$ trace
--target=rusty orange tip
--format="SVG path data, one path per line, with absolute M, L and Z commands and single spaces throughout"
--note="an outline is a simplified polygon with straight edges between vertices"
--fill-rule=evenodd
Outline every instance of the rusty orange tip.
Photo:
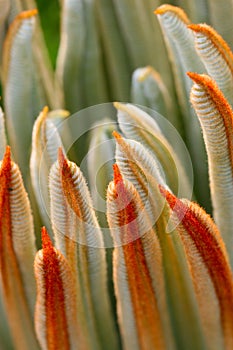
M 120 181 L 124 180 L 122 178 L 121 172 L 120 174 L 120 170 L 117 164 L 115 164 L 117 163 L 113 164 L 114 178 L 114 184 L 117 185 Z

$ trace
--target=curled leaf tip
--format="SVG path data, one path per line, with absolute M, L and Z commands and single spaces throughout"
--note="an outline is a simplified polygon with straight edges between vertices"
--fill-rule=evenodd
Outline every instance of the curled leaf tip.
M 187 25 L 188 28 L 196 32 L 199 32 L 202 27 L 202 25 L 198 24 L 192 24 L 194 23 Z
M 120 182 L 122 181 L 122 174 L 121 176 L 120 170 L 117 164 L 113 164 L 114 178 L 114 184 L 116 185 Z
M 48 106 L 44 106 L 43 110 L 41 111 L 45 114 L 47 114 L 49 110 Z
M 65 161 L 65 156 L 64 155 L 61 147 L 59 147 L 58 150 L 58 158 L 60 166 L 61 167 L 62 167 Z
M 25 19 L 33 17 L 37 15 L 38 14 L 38 10 L 36 9 L 32 9 L 30 10 L 24 11 L 20 13 L 19 12 L 18 19 Z
M 3 168 L 5 164 L 10 162 L 11 158 L 11 150 L 10 145 L 9 147 L 7 144 L 6 149 L 3 160 L 2 167 Z
M 218 86 L 214 80 L 209 76 L 205 74 L 199 74 L 191 72 L 186 73 L 195 83 L 199 85 L 208 93 L 212 100 L 216 105 L 216 107 L 219 111 L 222 116 L 226 115 L 227 114 L 232 115 L 232 110 L 228 102 L 222 92 L 218 87 Z M 192 93 L 193 89 L 191 92 L 192 97 Z

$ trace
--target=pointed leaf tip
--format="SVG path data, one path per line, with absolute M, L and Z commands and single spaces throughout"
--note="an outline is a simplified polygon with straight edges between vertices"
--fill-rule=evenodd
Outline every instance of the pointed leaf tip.
M 122 139 L 122 137 L 117 131 L 113 131 L 112 133 L 113 137 L 117 140 Z
M 203 84 L 203 81 L 204 77 L 211 79 L 206 75 L 204 74 L 200 74 L 193 72 L 188 72 L 186 73 L 188 77 L 194 81 L 194 82 Z
M 185 12 L 179 7 L 168 4 L 164 4 L 160 6 L 154 11 L 154 14 L 158 15 L 162 15 L 166 13 L 167 12 L 171 12 L 175 14 L 184 22 L 188 24 L 190 22 Z
M 187 27 L 193 31 L 198 32 L 200 31 L 201 25 L 199 24 L 192 24 L 194 23 L 187 25 Z
M 116 185 L 123 180 L 122 177 L 120 170 L 117 164 L 113 164 L 114 178 L 114 184 Z

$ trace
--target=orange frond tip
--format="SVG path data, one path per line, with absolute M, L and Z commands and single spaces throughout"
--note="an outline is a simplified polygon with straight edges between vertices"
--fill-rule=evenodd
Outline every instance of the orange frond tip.
M 52 242 L 48 233 L 45 227 L 42 227 L 41 231 L 42 243 L 42 248 L 45 249 L 52 249 L 53 247 Z
M 168 12 L 171 12 L 178 16 L 182 21 L 188 24 L 190 22 L 187 16 L 183 10 L 179 7 L 168 4 L 164 4 L 160 6 L 154 11 L 154 14 L 158 15 L 162 15 Z
M 38 14 L 38 10 L 36 9 L 32 9 L 30 10 L 24 11 L 20 13 L 19 12 L 18 18 L 21 19 L 25 19 L 33 17 L 37 15 Z
M 117 140 L 122 139 L 122 137 L 117 131 L 113 131 L 112 133 L 113 137 Z
M 122 177 L 120 170 L 117 164 L 115 164 L 117 163 L 113 164 L 114 178 L 114 184 L 116 185 L 123 180 Z
M 202 81 L 201 76 L 203 76 L 199 74 L 194 72 L 187 72 L 187 74 L 186 72 L 187 76 L 195 82 L 197 83 L 201 83 L 199 82 Z

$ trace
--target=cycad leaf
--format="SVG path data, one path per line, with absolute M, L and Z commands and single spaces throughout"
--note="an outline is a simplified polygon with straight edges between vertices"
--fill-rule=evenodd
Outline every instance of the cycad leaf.
M 42 84 L 47 103 L 52 109 L 63 108 L 64 103 L 64 99 L 63 92 L 60 85 L 55 78 L 54 75 L 47 48 L 40 22 L 40 17 L 38 13 L 35 25 L 35 30 L 33 44 L 33 49 L 35 57 L 36 66 L 38 71 L 37 82 L 38 84 Z M 19 8 L 19 11 L 37 9 L 37 0 L 11 0 L 14 4 L 11 6 L 14 7 Z
M 187 118 L 190 111 L 188 97 L 189 92 L 191 85 L 186 76 L 186 70 L 193 70 L 201 73 L 204 71 L 204 67 L 194 48 L 194 39 L 191 32 L 188 30 L 187 26 L 190 22 L 183 10 L 177 7 L 170 5 L 162 5 L 154 12 L 158 17 L 164 36 L 170 58 L 176 81 L 177 92 L 181 106 L 187 114 L 185 117 Z
M 80 322 L 77 318 L 78 310 L 75 287 L 75 280 L 73 272 L 68 262 L 60 252 L 54 248 L 45 228 L 42 228 L 42 249 L 36 254 L 34 267 L 37 285 L 37 298 L 35 312 L 35 328 L 40 345 L 43 350 L 52 349 L 88 349 L 86 340 Z
M 188 27 L 193 31 L 195 38 L 195 45 L 198 53 L 202 59 L 206 67 L 208 73 L 216 82 L 226 98 L 227 98 L 230 104 L 233 105 L 233 54 L 227 44 L 222 38 L 214 29 L 209 26 L 205 24 L 193 24 Z
M 141 214 L 145 210 L 138 193 L 131 183 L 123 180 L 116 164 L 114 166 L 114 181 L 109 184 L 107 195 L 107 211 L 109 224 L 113 237 L 115 247 L 114 252 L 113 264 L 114 270 L 114 285 L 117 302 L 118 317 L 125 350 L 126 349 L 165 349 L 164 338 L 158 306 L 158 301 L 154 289 L 153 283 L 157 284 L 157 288 L 161 288 L 161 284 L 163 284 L 161 270 L 161 253 L 157 237 L 149 226 L 150 225 L 149 218 Z M 152 262 L 156 265 L 157 274 L 152 277 L 148 261 L 151 254 L 156 259 Z M 145 223 L 148 219 L 148 225 Z
M 145 112 L 134 105 L 128 104 L 115 103 L 114 106 L 117 108 L 118 114 L 117 114 L 119 126 L 125 136 L 129 139 L 136 140 L 145 146 L 152 154 L 162 167 L 163 173 L 166 178 L 166 182 L 176 194 L 178 190 L 185 193 L 185 197 L 189 197 L 192 191 L 183 166 L 171 146 L 162 133 L 156 121 Z M 183 179 L 180 184 L 179 179 Z
M 193 35 L 187 27 L 190 22 L 185 13 L 179 8 L 169 5 L 161 5 L 155 12 L 158 16 L 164 35 L 174 74 L 176 85 L 176 90 L 179 102 L 182 109 L 187 145 L 193 161 L 194 172 L 195 178 L 202 178 L 202 183 L 194 183 L 194 191 L 196 195 L 207 207 L 209 204 L 206 200 L 209 194 L 208 189 L 207 169 L 203 141 L 199 125 L 190 106 L 189 97 L 191 85 L 186 76 L 186 72 L 190 70 L 201 73 L 205 72 L 205 69 L 196 51 L 195 51 Z
M 52 121 L 54 117 L 61 118 L 66 118 L 69 114 L 67 111 L 61 110 L 49 112 L 47 107 L 45 107 L 36 120 L 34 124 L 32 136 L 32 150 L 30 160 L 30 172 L 33 188 L 37 201 L 41 216 L 45 222 L 48 222 L 49 210 L 49 202 L 48 179 L 50 169 L 52 165 L 57 159 L 57 151 L 59 147 L 63 148 L 62 141 L 56 128 Z
M 38 10 L 29 10 L 18 15 L 10 26 L 4 45 L 3 68 L 3 85 L 4 99 L 6 118 L 6 123 L 13 154 L 15 159 L 20 166 L 24 178 L 26 178 L 28 170 L 29 155 L 31 142 L 31 135 L 33 122 L 42 107 L 45 103 L 41 90 L 36 81 L 36 71 L 33 57 L 32 42 L 33 32 L 35 24 L 35 16 Z
M 181 222 L 187 234 L 191 239 L 198 253 L 201 257 L 211 279 L 213 283 L 219 303 L 221 318 L 221 324 L 223 331 L 225 345 L 226 349 L 232 349 L 233 343 L 233 339 L 232 335 L 233 331 L 233 278 L 225 247 L 217 227 L 211 219 L 197 204 L 189 202 L 183 202 L 167 191 L 162 189 L 163 192 L 169 204 L 174 211 Z
M 233 222 L 232 212 L 233 208 L 233 177 L 232 173 L 233 157 L 233 111 L 214 81 L 209 77 L 205 75 L 200 75 L 193 73 L 189 73 L 189 77 L 195 82 L 191 92 L 191 101 L 199 119 L 203 132 L 208 158 L 211 194 L 214 212 L 214 217 L 226 244 L 231 260 L 231 264 L 233 264 L 232 246 L 233 242 L 232 228 Z
M 172 101 L 159 73 L 150 66 L 148 66 L 143 68 L 139 68 L 135 70 L 132 77 L 131 90 L 131 99 L 134 104 L 136 104 L 151 108 L 161 114 L 167 118 L 172 122 L 178 126 L 178 124 L 172 111 Z
M 167 312 L 162 312 L 161 316 L 165 331 L 167 343 L 171 346 L 172 340 L 170 333 L 169 322 L 166 318 L 169 314 L 175 343 L 179 349 L 185 349 L 189 347 L 205 349 L 205 341 L 202 328 L 200 315 L 188 262 L 182 241 L 178 232 L 173 228 L 169 235 L 167 230 L 170 213 L 159 192 L 158 184 L 162 184 L 166 186 L 158 171 L 158 167 L 154 160 L 142 145 L 136 142 L 130 142 L 117 135 L 116 161 L 124 177 L 133 183 L 139 194 L 146 210 L 151 221 L 151 226 L 154 226 L 155 233 L 158 237 L 162 253 L 162 265 L 165 282 L 165 293 L 168 305 L 160 303 L 164 309 L 168 308 Z M 192 338 L 192 344 L 189 343 Z M 182 313 L 182 321 L 180 316 Z
M 23 186 L 22 178 L 19 170 L 15 163 L 11 162 L 10 153 L 10 148 L 7 147 L 5 155 L 0 167 L 0 265 L 0 272 L 2 293 L 7 316 L 15 345 L 17 349 L 37 349 L 38 347 L 34 332 L 33 323 L 33 311 L 35 300 L 35 283 L 33 269 L 34 256 L 36 251 L 34 234 L 33 229 L 33 221 L 30 206 L 27 195 Z
M 73 163 L 64 158 L 60 149 L 59 154 L 59 161 L 54 164 L 51 170 L 50 177 L 51 211 L 51 218 L 55 237 L 56 245 L 63 253 L 71 263 L 77 276 L 77 291 L 80 295 L 80 300 L 82 300 L 85 314 L 85 322 L 87 323 L 89 338 L 92 345 L 96 350 L 105 344 L 110 348 L 117 349 L 117 341 L 107 291 L 107 269 L 105 255 L 105 251 L 103 248 L 103 238 L 93 209 L 93 205 L 90 196 L 85 180 L 79 168 Z

